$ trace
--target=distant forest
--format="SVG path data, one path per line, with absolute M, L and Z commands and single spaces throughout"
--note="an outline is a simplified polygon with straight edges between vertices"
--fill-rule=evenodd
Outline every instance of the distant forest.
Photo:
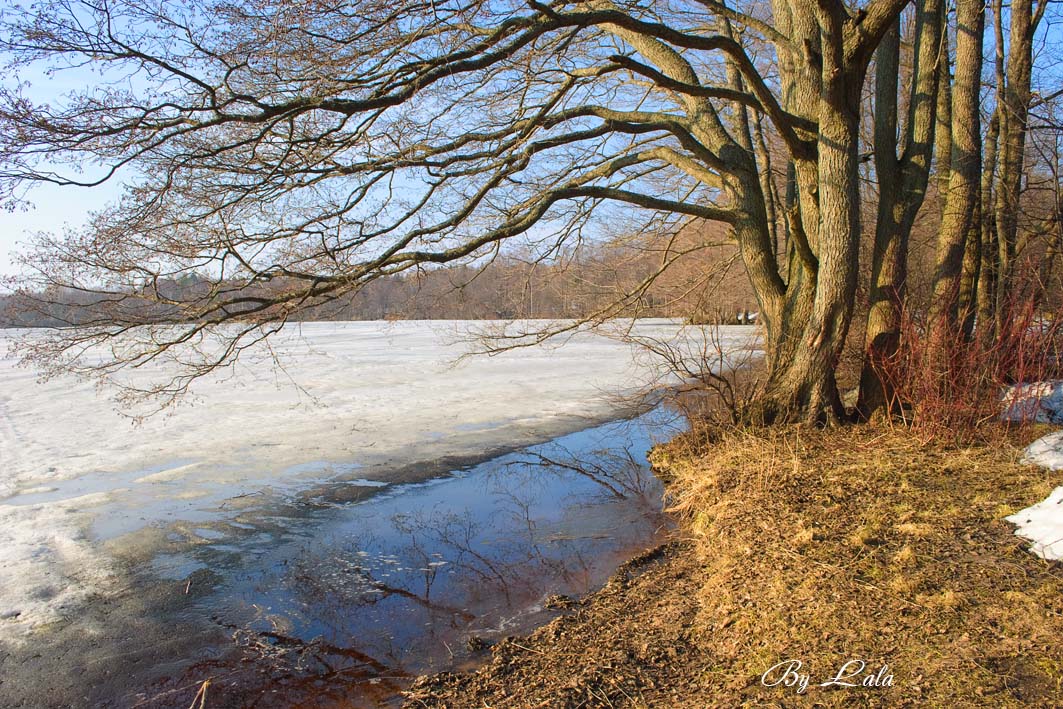
M 699 231 L 688 229 L 675 236 L 643 236 L 594 245 L 587 243 L 542 260 L 513 249 L 472 264 L 454 264 L 378 278 L 354 293 L 326 301 L 292 315 L 291 320 L 309 321 L 429 319 L 457 319 L 584 318 L 605 316 L 682 317 L 704 322 L 736 323 L 757 310 L 756 301 L 734 247 L 720 227 L 704 227 Z M 57 287 L 51 291 L 0 296 L 0 327 L 50 327 L 90 324 L 114 303 L 98 294 Z M 215 298 L 223 294 L 226 286 L 204 273 L 156 282 L 154 288 L 162 298 L 140 301 L 123 296 L 115 297 L 126 311 L 139 307 L 158 315 L 166 300 L 189 303 L 190 297 Z M 285 279 L 277 278 L 261 284 L 263 294 L 286 288 Z
M 292 314 L 289 321 L 318 321 L 430 319 L 539 319 L 607 317 L 674 317 L 702 323 L 734 324 L 759 308 L 735 246 L 724 225 L 700 223 L 697 228 L 684 228 L 677 235 L 643 234 L 600 242 L 587 242 L 546 259 L 531 256 L 542 249 L 511 249 L 473 264 L 454 264 L 378 278 L 353 293 Z M 0 296 L 0 327 L 56 327 L 91 323 L 104 308 L 99 294 L 57 288 L 51 291 Z M 908 287 L 913 303 L 925 308 L 932 291 L 934 246 L 939 225 L 936 208 L 919 217 L 913 229 Z M 158 312 L 166 299 L 188 303 L 190 295 L 197 293 L 210 300 L 225 286 L 204 274 L 159 281 L 154 302 L 142 301 L 140 307 Z M 264 293 L 286 288 L 283 278 L 261 284 Z M 137 299 L 124 296 L 114 298 L 123 309 L 136 308 Z M 869 276 L 865 268 L 860 277 L 860 292 L 866 292 Z M 934 205 L 939 199 L 933 183 L 926 201 Z M 854 337 L 861 336 L 860 328 L 854 328 Z

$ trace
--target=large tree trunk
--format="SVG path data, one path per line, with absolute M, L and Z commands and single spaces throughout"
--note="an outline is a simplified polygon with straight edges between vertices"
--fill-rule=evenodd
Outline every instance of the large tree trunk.
M 1016 0 L 1010 4 L 1010 29 L 1007 62 L 1002 92 L 998 89 L 1000 106 L 1000 158 L 999 180 L 996 192 L 996 223 L 998 254 L 998 279 L 995 304 L 996 330 L 1000 332 L 1002 322 L 1008 318 L 1008 300 L 1014 289 L 1019 210 L 1024 170 L 1027 120 L 1031 96 L 1032 48 L 1034 32 L 1040 13 L 1035 19 L 1032 0 Z M 998 39 L 1002 34 L 1002 27 L 998 26 Z
M 891 398 L 887 383 L 880 375 L 881 365 L 895 353 L 899 345 L 900 311 L 906 274 L 907 234 L 902 227 L 906 202 L 901 192 L 901 166 L 897 156 L 898 91 L 900 36 L 896 22 L 881 42 L 876 55 L 874 134 L 874 157 L 879 186 L 879 195 L 872 263 L 869 303 L 865 333 L 865 356 L 861 376 L 858 409 L 865 418 L 887 407 Z
M 856 289 L 860 235 L 858 157 L 861 91 L 872 51 L 906 3 L 899 0 L 879 0 L 870 5 L 867 14 L 854 17 L 838 1 L 777 0 L 773 3 L 774 19 L 780 36 L 787 39 L 776 44 L 783 111 L 793 119 L 792 133 L 786 141 L 789 157 L 786 205 L 783 214 L 786 240 L 782 255 L 777 253 L 764 200 L 770 199 L 773 186 L 758 173 L 757 163 L 736 154 L 733 159 L 721 152 L 720 159 L 741 166 L 724 185 L 741 219 L 734 222 L 742 257 L 761 306 L 768 374 L 765 390 L 755 413 L 763 420 L 832 420 L 844 415 L 834 374 L 851 320 Z M 752 140 L 744 105 L 735 104 L 731 110 L 732 142 L 743 153 L 752 153 L 760 143 Z M 741 56 L 728 59 L 728 76 L 731 89 L 743 90 L 747 76 L 738 72 Z M 720 34 L 732 38 L 725 23 Z
M 843 29 L 847 17 L 840 5 L 822 4 L 817 8 L 818 44 L 805 43 L 819 72 L 807 83 L 795 82 L 795 106 L 816 114 L 818 121 L 816 162 L 797 163 L 798 209 L 791 238 L 799 244 L 798 252 L 806 247 L 811 252 L 805 260 L 814 264 L 814 274 L 807 282 L 800 270 L 788 281 L 788 293 L 795 312 L 801 316 L 799 335 L 785 343 L 792 352 L 785 360 L 775 360 L 759 412 L 764 419 L 794 418 L 794 411 L 808 421 L 832 421 L 844 415 L 834 374 L 850 324 L 857 281 L 858 246 L 860 237 L 858 156 L 859 134 L 859 96 L 867 65 L 848 64 L 843 43 Z
M 958 318 L 964 340 L 970 342 L 974 335 L 978 305 L 977 301 L 982 282 L 981 273 L 981 254 L 982 248 L 980 223 L 984 216 L 979 213 L 979 223 L 973 224 L 967 235 L 959 289 Z
M 939 77 L 946 60 L 941 51 L 942 8 L 940 0 L 924 0 L 919 4 L 915 33 L 915 64 L 908 104 L 908 119 L 901 155 L 897 155 L 897 91 L 900 39 L 897 23 L 885 36 L 877 51 L 874 153 L 879 185 L 879 197 L 872 265 L 870 298 L 865 337 L 865 356 L 860 385 L 859 412 L 866 417 L 887 411 L 894 399 L 889 383 L 882 375 L 883 365 L 895 355 L 900 342 L 901 310 L 906 285 L 908 244 L 912 226 L 925 197 L 934 142 Z
M 961 294 L 966 303 L 971 303 L 978 249 L 974 246 L 968 247 L 969 240 L 977 243 L 975 232 L 980 220 L 981 152 L 980 99 L 984 22 L 984 4 L 978 0 L 957 0 L 956 71 L 952 90 L 950 171 L 938 241 L 934 283 L 930 312 L 930 336 L 932 342 L 943 342 L 945 338 L 958 331 Z M 963 320 L 968 320 L 966 304 Z M 963 278 L 967 261 L 967 279 Z
M 776 379 L 771 393 L 777 404 L 804 411 L 806 419 L 836 418 L 842 413 L 834 373 L 848 329 L 855 295 L 859 236 L 858 111 L 846 81 L 836 80 L 837 86 L 825 87 L 826 101 L 821 115 L 819 149 L 819 202 L 820 212 L 817 284 L 811 315 L 785 376 Z

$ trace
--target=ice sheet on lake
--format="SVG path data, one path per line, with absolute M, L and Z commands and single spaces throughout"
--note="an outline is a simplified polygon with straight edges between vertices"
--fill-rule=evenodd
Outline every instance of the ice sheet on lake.
M 309 323 L 287 329 L 273 341 L 285 370 L 238 368 L 233 376 L 199 382 L 190 403 L 136 425 L 118 413 L 109 399 L 99 396 L 93 383 L 59 379 L 40 385 L 35 371 L 17 368 L 11 359 L 0 359 L 0 498 L 21 490 L 96 472 L 117 472 L 180 461 L 180 465 L 226 463 L 238 457 L 245 468 L 264 468 L 275 473 L 291 465 L 316 460 L 350 461 L 366 453 L 381 456 L 431 442 L 434 457 L 463 453 L 463 441 L 479 431 L 515 425 L 532 427 L 570 416 L 599 417 L 616 405 L 609 397 L 628 392 L 658 375 L 627 344 L 585 333 L 558 347 L 524 348 L 492 357 L 476 357 L 454 364 L 465 348 L 451 342 L 465 323 Z M 678 328 L 668 321 L 641 321 L 637 328 L 644 334 L 670 338 Z M 745 339 L 751 330 L 735 327 L 733 338 Z M 0 352 L 11 336 L 0 330 Z
M 272 341 L 285 370 L 239 366 L 229 375 L 199 382 L 189 404 L 135 425 L 89 382 L 59 379 L 39 384 L 36 373 L 0 357 L 0 615 L 13 615 L 30 624 L 44 621 L 109 580 L 108 561 L 85 532 L 102 500 L 113 500 L 123 490 L 180 500 L 190 509 L 198 500 L 240 496 L 264 489 L 294 489 L 312 480 L 305 463 L 319 464 L 318 481 L 333 469 L 356 470 L 358 464 L 395 464 L 476 454 L 498 445 L 522 445 L 616 412 L 617 398 L 660 377 L 659 367 L 624 342 L 583 333 L 558 346 L 528 348 L 455 362 L 466 348 L 457 341 L 470 323 L 413 322 L 311 323 L 289 326 Z M 635 333 L 668 340 L 677 336 L 677 323 L 639 320 Z M 753 332 L 749 328 L 724 328 L 725 345 L 746 346 Z M 125 515 L 146 526 L 157 522 L 131 502 L 128 509 L 107 512 L 119 520 Z M 0 330 L 0 354 L 16 333 Z

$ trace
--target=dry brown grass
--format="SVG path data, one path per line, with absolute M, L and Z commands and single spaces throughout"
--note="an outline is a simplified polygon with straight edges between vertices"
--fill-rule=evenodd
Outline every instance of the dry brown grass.
M 894 676 L 893 688 L 847 689 L 810 687 L 806 697 L 829 705 L 1063 706 L 1063 570 L 1028 553 L 1004 517 L 1046 495 L 1062 476 L 1015 463 L 1022 453 L 1015 438 L 967 447 L 915 440 L 903 431 L 855 427 L 821 432 L 796 427 L 715 433 L 715 441 L 706 448 L 707 432 L 697 431 L 655 451 L 656 462 L 669 473 L 675 510 L 695 535 L 705 574 L 699 593 L 701 609 L 695 624 L 716 662 L 705 691 L 719 700 L 796 700 L 791 689 L 761 687 L 759 677 L 770 666 L 787 658 L 801 659 L 813 680 L 826 681 L 847 659 L 862 658 L 875 670 L 885 662 Z
M 674 510 L 690 536 L 649 561 L 624 570 L 606 588 L 533 636 L 497 647 L 489 664 L 474 674 L 431 678 L 417 684 L 408 707 L 547 707 L 920 706 L 940 707 L 1063 706 L 1063 566 L 1033 557 L 1003 517 L 1040 499 L 1063 480 L 1063 475 L 1017 464 L 1021 448 L 1036 431 L 1013 432 L 991 443 L 961 447 L 936 440 L 922 443 L 901 431 L 863 426 L 824 431 L 795 427 L 748 431 L 699 428 L 654 451 L 653 459 L 669 482 Z M 859 657 L 873 670 L 888 663 L 893 687 L 819 688 L 845 661 Z M 760 684 L 764 670 L 786 659 L 800 659 L 811 678 L 806 694 Z

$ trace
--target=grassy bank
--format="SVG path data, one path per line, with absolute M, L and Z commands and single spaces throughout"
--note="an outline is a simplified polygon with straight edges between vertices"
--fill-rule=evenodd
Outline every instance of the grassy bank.
M 1043 430 L 1006 433 L 989 444 L 967 445 L 917 441 L 902 431 L 857 427 L 825 431 L 796 428 L 720 433 L 699 428 L 654 451 L 654 462 L 665 478 L 683 531 L 681 538 L 623 567 L 606 587 L 531 636 L 498 644 L 484 667 L 472 674 L 423 678 L 407 697 L 408 707 L 697 707 L 757 704 L 792 706 L 1061 706 L 1063 696 L 1063 566 L 1033 557 L 1003 517 L 1044 498 L 1063 476 L 1018 463 L 1023 445 Z M 824 686 L 852 659 L 866 664 L 849 663 L 841 680 L 858 686 Z

